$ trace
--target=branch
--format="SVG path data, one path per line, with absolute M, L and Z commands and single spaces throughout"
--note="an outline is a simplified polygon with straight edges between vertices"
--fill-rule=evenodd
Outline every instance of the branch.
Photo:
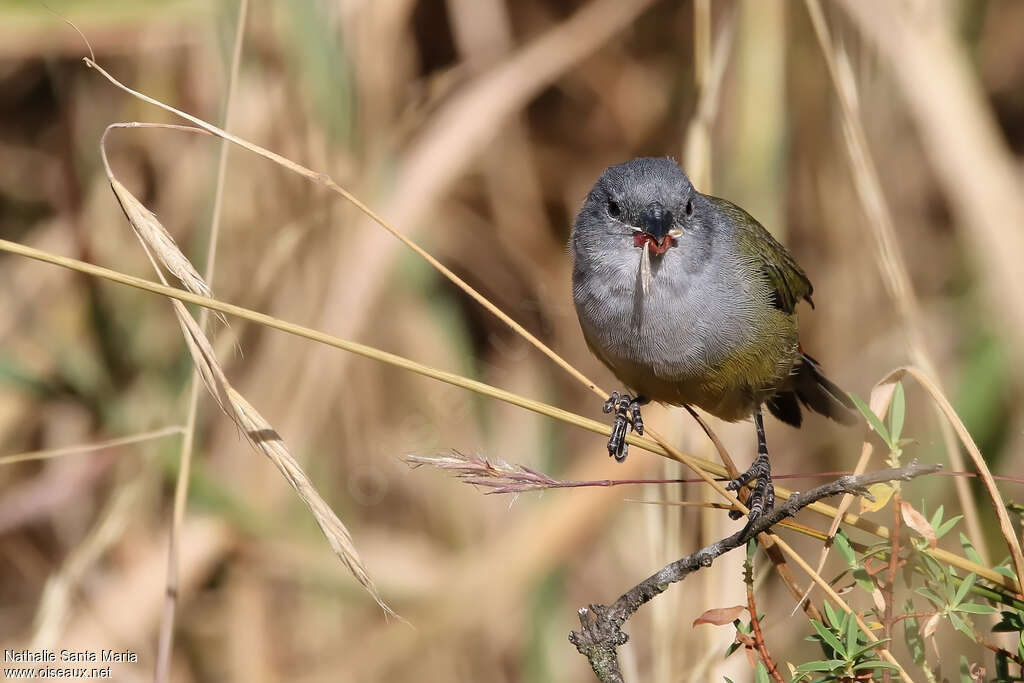
M 868 487 L 874 484 L 898 480 L 908 480 L 938 471 L 942 465 L 922 465 L 915 462 L 906 467 L 856 475 L 848 475 L 804 493 L 794 493 L 786 502 L 729 536 L 668 565 L 632 588 L 610 606 L 593 604 L 578 611 L 582 629 L 569 633 L 569 641 L 587 658 L 599 680 L 605 683 L 623 683 L 617 659 L 617 647 L 627 642 L 628 636 L 620 630 L 622 626 L 641 606 L 666 590 L 671 584 L 682 581 L 691 573 L 710 566 L 716 558 L 744 544 L 750 539 L 809 505 L 826 497 L 847 493 L 869 497 Z
M 764 639 L 763 632 L 760 625 L 759 613 L 755 601 L 753 579 L 753 564 L 756 547 L 756 541 L 747 541 L 747 557 L 744 567 L 744 581 L 746 586 L 747 606 L 748 611 L 751 616 L 751 626 L 756 648 L 769 675 L 777 683 L 784 683 L 776 664 L 771 656 Z

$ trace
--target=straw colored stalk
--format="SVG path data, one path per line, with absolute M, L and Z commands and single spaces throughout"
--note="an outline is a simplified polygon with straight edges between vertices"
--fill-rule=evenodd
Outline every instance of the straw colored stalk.
M 388 614 L 395 615 L 381 597 L 361 560 L 348 530 L 318 492 L 270 423 L 240 394 L 229 383 L 204 332 L 179 300 L 171 300 L 172 305 L 196 369 L 207 389 L 225 414 L 237 424 L 254 448 L 264 453 L 279 470 L 310 510 L 335 553 L 356 579 Z M 107 173 L 116 196 L 160 278 L 164 279 L 161 267 L 174 274 L 189 291 L 200 296 L 208 296 L 209 288 L 156 217 L 115 178 L 107 165 Z

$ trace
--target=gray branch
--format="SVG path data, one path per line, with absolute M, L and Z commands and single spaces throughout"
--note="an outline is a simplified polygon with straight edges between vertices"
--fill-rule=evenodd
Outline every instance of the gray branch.
M 898 480 L 908 480 L 938 471 L 942 465 L 923 465 L 913 462 L 907 467 L 885 470 L 859 475 L 848 475 L 804 493 L 794 492 L 787 501 L 735 533 L 670 564 L 632 588 L 610 606 L 593 604 L 578 611 L 581 628 L 569 634 L 569 640 L 589 661 L 598 679 L 604 683 L 624 683 L 618 663 L 617 647 L 627 642 L 628 636 L 620 630 L 623 624 L 644 604 L 666 590 L 671 584 L 682 581 L 691 573 L 711 565 L 716 558 L 738 547 L 745 545 L 747 541 L 807 506 L 821 499 L 845 493 L 870 497 L 868 487 L 874 484 Z

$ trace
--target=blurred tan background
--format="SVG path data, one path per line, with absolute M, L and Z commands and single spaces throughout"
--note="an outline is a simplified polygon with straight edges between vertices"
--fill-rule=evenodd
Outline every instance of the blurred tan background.
M 624 499 L 699 500 L 709 495 L 698 485 L 623 487 L 487 496 L 434 470 L 410 470 L 399 457 L 461 451 L 528 466 L 566 479 L 683 476 L 682 470 L 636 448 L 623 467 L 607 459 L 603 438 L 472 393 L 234 319 L 215 336 L 229 378 L 274 425 L 344 522 L 385 599 L 413 625 L 388 620 L 341 566 L 291 489 L 204 395 L 182 545 L 182 585 L 172 665 L 176 681 L 589 681 L 593 674 L 566 639 L 581 605 L 609 601 L 665 563 L 736 528 L 722 513 L 624 503 Z M 616 382 L 586 350 L 572 309 L 566 239 L 581 199 L 604 167 L 642 154 L 686 157 L 687 130 L 699 102 L 693 3 L 626 0 L 396 0 L 255 2 L 250 5 L 231 131 L 337 179 L 607 390 Z M 1019 241 L 1024 108 L 1024 4 L 1014 0 L 905 2 L 914 21 L 948 30 L 977 108 L 960 108 L 916 41 L 866 36 L 841 6 L 825 2 L 829 28 L 850 56 L 859 91 L 860 113 L 920 309 L 923 342 L 950 397 L 997 474 L 1022 470 L 1021 288 L 1008 288 L 1006 251 Z M 873 231 L 855 187 L 834 90 L 803 2 L 711 2 L 712 40 L 725 40 L 721 84 L 707 139 L 711 172 L 697 186 L 739 202 L 788 245 L 814 281 L 816 309 L 801 308 L 802 343 L 843 387 L 862 396 L 890 369 L 911 359 L 904 322 L 885 285 Z M 602 420 L 600 401 L 350 205 L 237 147 L 230 152 L 214 289 L 218 298 L 371 345 Z M 0 467 L 0 639 L 4 646 L 131 648 L 141 661 L 114 667 L 119 681 L 151 680 L 164 588 L 168 531 L 181 436 L 171 435 L 128 446 Z M 185 423 L 191 366 L 169 305 L 155 296 L 5 254 L 0 257 L 0 455 L 86 444 Z M 152 271 L 110 191 L 99 158 L 99 136 L 114 121 L 171 121 L 168 115 L 122 93 L 83 65 L 80 36 L 35 2 L 0 5 L 0 236 L 152 279 Z M 234 3 L 77 1 L 53 4 L 86 34 L 100 64 L 129 86 L 221 125 L 237 10 Z M 742 653 L 722 661 L 733 629 L 690 625 L 705 609 L 743 602 L 738 554 L 673 588 L 629 622 L 623 660 L 629 680 L 748 680 L 752 671 Z M 196 265 L 205 261 L 216 176 L 217 141 L 175 132 L 145 129 L 111 134 L 109 152 L 114 172 L 162 221 Z M 800 432 L 772 420 L 767 428 L 777 474 L 852 469 L 863 434 L 811 417 Z M 766 636 L 779 660 L 797 663 L 819 655 L 803 638 L 809 627 L 772 573 L 759 590 Z M 922 392 L 908 386 L 908 429 L 921 460 L 947 461 L 937 422 Z M 1011 169 L 1014 190 L 973 205 L 956 191 L 956 173 L 978 180 L 995 167 Z M 682 411 L 651 410 L 647 422 L 709 459 L 714 453 Z M 908 500 L 958 507 L 949 478 L 907 488 Z M 751 426 L 715 425 L 743 467 L 754 452 Z M 1005 240 L 974 220 L 979 205 L 1006 216 Z M 995 147 L 960 148 L 972 125 L 994 133 Z M 949 128 L 926 122 L 929 92 L 939 96 Z M 955 168 L 960 150 L 993 163 Z M 818 545 L 795 538 L 807 558 L 817 558 Z M 998 540 L 982 497 L 984 527 Z M 1019 485 L 1005 485 L 1005 497 L 1020 500 Z M 805 489 L 816 479 L 781 483 Z

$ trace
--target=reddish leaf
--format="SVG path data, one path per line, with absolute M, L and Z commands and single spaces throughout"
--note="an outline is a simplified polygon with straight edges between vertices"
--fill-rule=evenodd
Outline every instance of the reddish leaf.
M 901 501 L 900 509 L 902 517 L 905 523 L 926 539 L 932 548 L 936 547 L 937 543 L 936 533 L 930 523 L 906 501 Z
M 693 626 L 702 624 L 723 625 L 732 623 L 747 608 L 743 604 L 730 607 L 709 609 L 701 615 L 693 622 Z

